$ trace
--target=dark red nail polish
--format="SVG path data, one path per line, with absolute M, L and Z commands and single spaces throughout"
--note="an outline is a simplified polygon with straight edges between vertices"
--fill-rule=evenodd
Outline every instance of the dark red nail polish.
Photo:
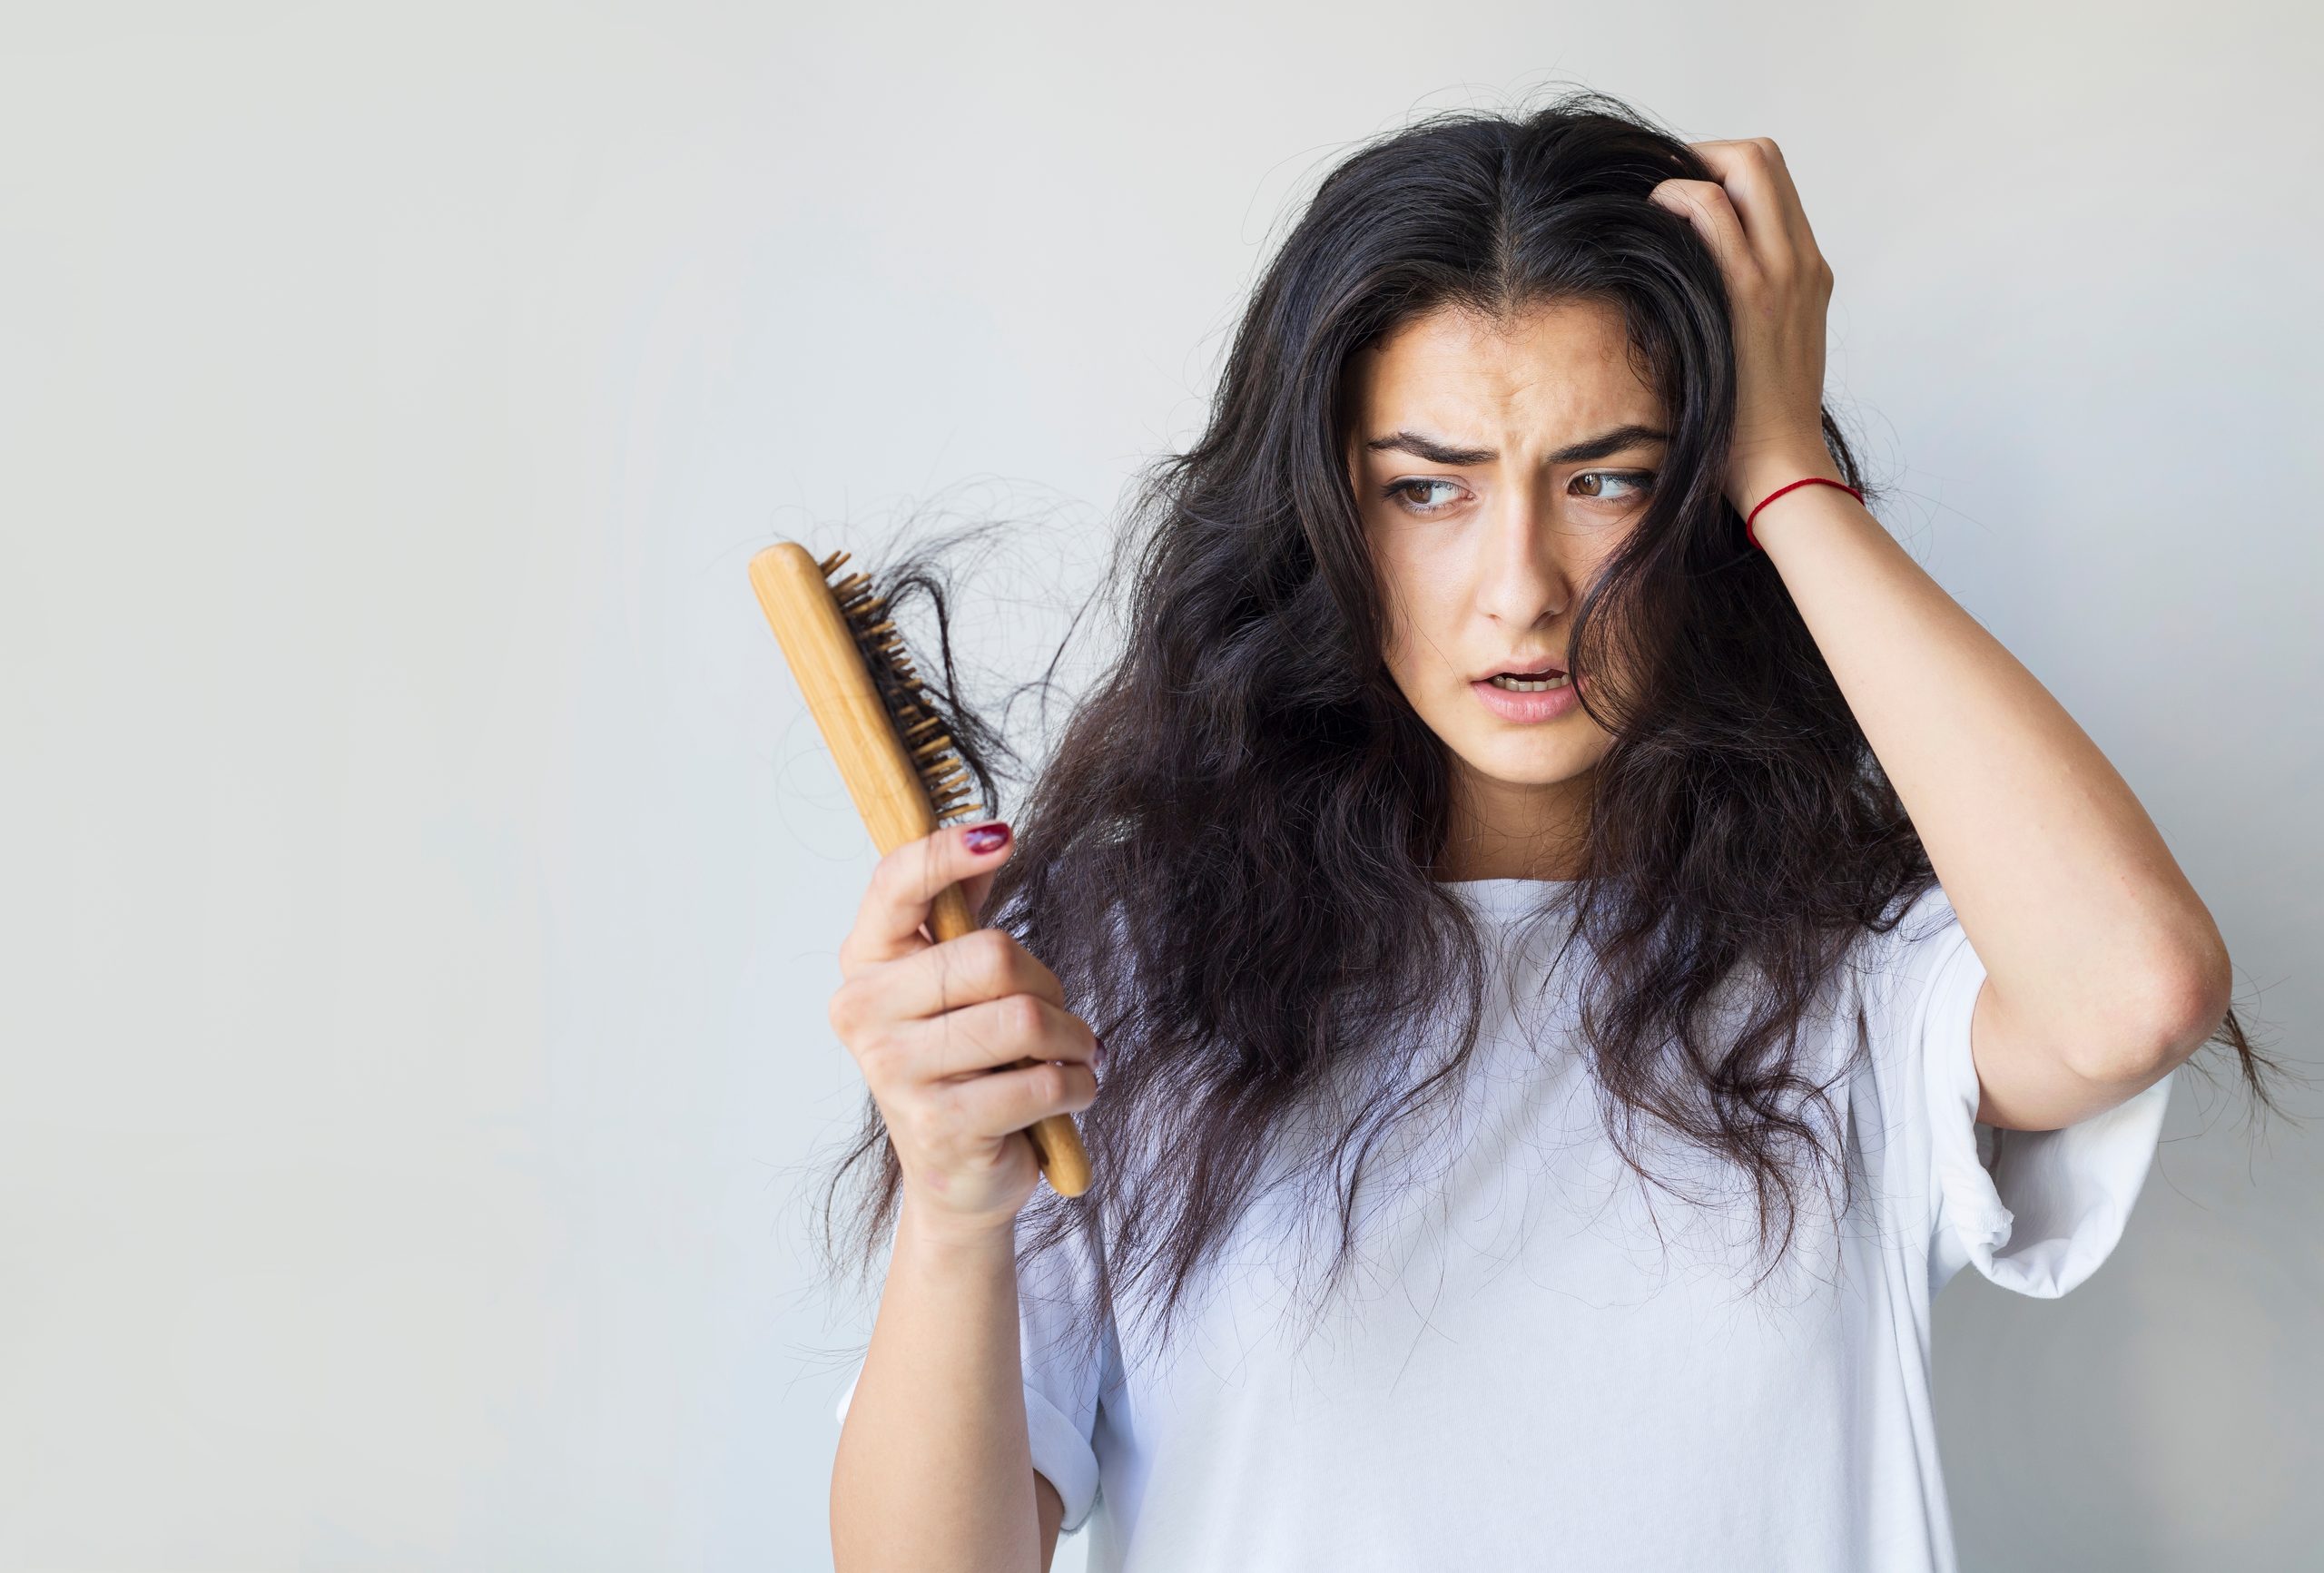
M 973 827 L 965 831 L 964 841 L 967 850 L 976 854 L 986 854 L 999 850 L 1009 842 L 1010 836 L 1009 827 L 1004 822 L 996 822 Z
M 1092 1065 L 1093 1072 L 1102 1072 L 1105 1051 L 1103 1038 L 1093 1035 L 1093 1049 Z

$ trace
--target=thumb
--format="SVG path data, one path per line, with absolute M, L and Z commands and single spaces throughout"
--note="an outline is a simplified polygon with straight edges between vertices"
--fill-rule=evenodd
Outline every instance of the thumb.
M 1004 841 L 1005 853 L 1000 860 L 960 882 L 960 886 L 970 912 L 980 925 L 985 924 L 990 893 L 1000 869 L 1015 852 L 1015 841 L 1005 825 L 997 822 L 990 827 L 978 827 L 978 840 L 987 840 L 996 829 Z
M 997 870 L 980 873 L 960 882 L 960 887 L 970 910 L 980 925 L 984 923 L 986 903 Z

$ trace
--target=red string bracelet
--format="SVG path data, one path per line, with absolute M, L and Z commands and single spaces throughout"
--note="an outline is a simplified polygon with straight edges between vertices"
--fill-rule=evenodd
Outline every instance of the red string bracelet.
M 1758 514 L 1770 503 L 1788 492 L 1803 486 L 1817 484 L 1832 486 L 1846 491 L 1861 504 L 1864 497 L 1860 490 L 1841 481 L 1821 477 L 1810 477 L 1788 484 L 1777 489 L 1760 501 L 1745 518 L 1746 539 L 1754 548 L 1763 550 L 1752 531 L 1751 526 Z

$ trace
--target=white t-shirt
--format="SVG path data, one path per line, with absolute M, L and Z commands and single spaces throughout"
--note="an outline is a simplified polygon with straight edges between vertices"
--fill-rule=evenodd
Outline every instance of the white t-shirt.
M 1955 1566 L 1933 1421 L 1929 1361 L 1931 1298 L 1965 1264 L 2017 1293 L 2052 1298 L 2085 1280 L 2115 1245 L 2153 1155 L 2171 1078 L 2110 1111 L 2055 1133 L 1998 1132 L 1978 1125 L 1969 1023 L 1984 972 L 1940 888 L 1925 893 L 1891 934 L 1865 936 L 1846 972 L 1867 1011 L 1870 1056 L 1835 1092 L 1855 1195 L 1840 1217 L 1806 1195 L 1790 1255 L 1758 1288 L 1752 1204 L 1704 1157 L 1675 1144 L 1649 1149 L 1652 1172 L 1728 1191 L 1709 1209 L 1647 1195 L 1606 1138 L 1584 1066 L 1566 1046 L 1571 994 L 1513 1010 L 1508 1001 L 1540 993 L 1563 919 L 1523 924 L 1546 886 L 1509 879 L 1457 885 L 1503 940 L 1500 973 L 1456 1116 L 1399 1154 L 1415 1177 L 1365 1219 L 1360 1259 L 1322 1312 L 1292 1292 L 1302 1252 L 1269 1204 L 1257 1204 L 1209 1269 L 1195 1311 L 1164 1355 L 1143 1355 L 1113 1327 L 1096 1360 L 1075 1358 L 1064 1324 L 1088 1263 L 1047 1252 L 1019 1282 L 1022 1368 L 1033 1464 L 1060 1492 L 1067 1531 L 1088 1529 L 1091 1573 L 1254 1568 L 1359 1573 L 1478 1568 L 1915 1573 Z M 1827 1067 L 1854 1047 L 1852 1009 L 1818 1026 Z M 1335 1244 L 1336 1211 L 1315 1238 Z

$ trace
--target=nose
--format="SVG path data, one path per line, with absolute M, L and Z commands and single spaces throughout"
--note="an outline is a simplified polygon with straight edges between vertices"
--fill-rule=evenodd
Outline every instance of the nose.
M 1573 596 L 1573 582 L 1549 505 L 1531 485 L 1504 487 L 1476 539 L 1475 585 L 1478 610 L 1512 632 L 1526 632 L 1548 623 L 1564 611 Z

